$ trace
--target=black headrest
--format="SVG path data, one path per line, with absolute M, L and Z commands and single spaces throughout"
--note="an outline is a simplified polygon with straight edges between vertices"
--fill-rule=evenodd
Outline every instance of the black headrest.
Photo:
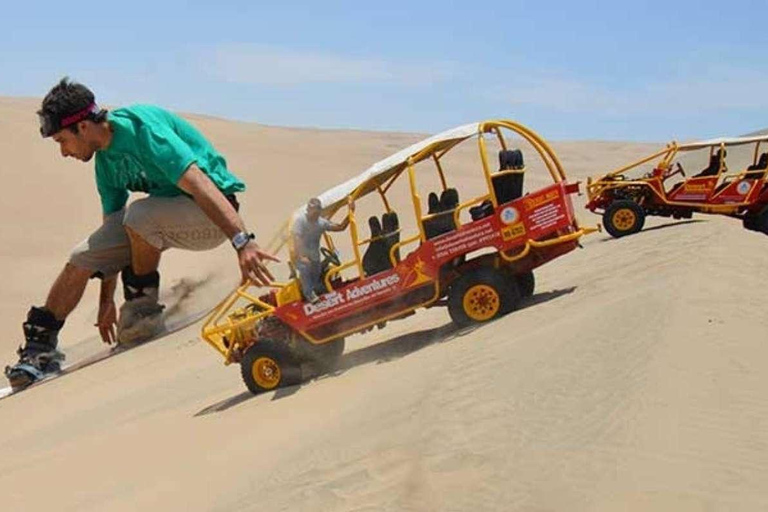
M 382 232 L 382 226 L 377 216 L 371 216 L 368 221 L 371 234 L 372 239 L 373 238 L 381 236 Z
M 765 152 L 760 156 L 758 164 L 759 168 L 763 168 L 768 167 L 768 152 Z
M 383 233 L 391 233 L 397 231 L 399 228 L 399 220 L 398 216 L 396 212 L 392 211 L 384 214 L 383 213 L 382 220 Z
M 441 209 L 445 210 L 449 210 L 454 209 L 458 206 L 459 202 L 459 198 L 457 190 L 453 188 L 448 188 L 443 191 L 440 198 L 440 203 Z
M 428 196 L 428 213 L 432 214 L 437 212 L 440 207 L 440 202 L 436 193 L 431 191 Z
M 499 150 L 499 170 L 516 170 L 523 169 L 524 165 L 522 151 L 518 149 L 513 150 Z

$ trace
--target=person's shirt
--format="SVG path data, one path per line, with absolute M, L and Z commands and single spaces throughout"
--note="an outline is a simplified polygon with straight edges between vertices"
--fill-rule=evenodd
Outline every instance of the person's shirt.
M 334 223 L 320 216 L 316 222 L 309 221 L 306 212 L 296 218 L 292 228 L 295 245 L 294 249 L 297 257 L 305 256 L 314 262 L 320 262 L 320 257 L 319 250 L 321 237 L 324 232 L 329 230 Z
M 108 113 L 108 121 L 113 131 L 113 136 L 109 146 L 96 152 L 95 163 L 96 182 L 104 214 L 111 214 L 125 207 L 130 192 L 143 192 L 156 197 L 173 197 L 185 194 L 176 184 L 190 165 L 196 164 L 225 195 L 245 191 L 245 185 L 227 169 L 225 160 L 198 130 L 182 118 L 159 107 L 147 105 L 136 105 L 117 109 Z

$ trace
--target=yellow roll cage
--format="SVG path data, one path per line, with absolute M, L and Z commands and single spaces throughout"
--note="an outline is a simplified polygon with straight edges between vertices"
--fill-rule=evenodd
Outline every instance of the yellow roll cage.
M 761 144 L 768 142 L 768 134 L 735 138 L 722 138 L 682 144 L 672 140 L 662 149 L 648 156 L 612 171 L 597 179 L 587 178 L 587 194 L 590 202 L 601 194 L 611 189 L 627 187 L 632 185 L 647 186 L 646 182 L 641 179 L 625 179 L 617 180 L 616 177 L 623 177 L 628 172 L 650 162 L 659 159 L 654 167 L 665 171 L 669 170 L 674 160 L 682 153 L 708 148 L 710 159 L 717 151 L 721 151 L 718 172 L 712 175 L 724 181 L 728 180 L 741 179 L 746 176 L 749 171 L 745 170 L 739 172 L 726 174 L 725 151 L 726 147 L 749 144 L 755 144 L 752 160 L 753 165 L 757 164 L 760 153 Z M 710 206 L 713 213 L 721 210 L 726 213 L 734 209 L 736 205 Z M 690 206 L 691 202 L 672 201 L 665 199 L 666 203 L 670 205 Z
M 392 247 L 389 256 L 394 266 L 397 250 L 413 243 L 427 241 L 423 222 L 441 214 L 423 214 L 420 195 L 418 191 L 415 165 L 431 158 L 434 164 L 443 190 L 448 188 L 447 182 L 441 160 L 452 149 L 469 138 L 476 137 L 487 193 L 459 204 L 453 213 L 457 226 L 461 211 L 488 199 L 497 208 L 498 202 L 492 181 L 492 175 L 484 134 L 494 134 L 503 150 L 509 147 L 501 129 L 510 130 L 525 139 L 536 151 L 545 165 L 554 183 L 566 182 L 566 176 L 561 163 L 548 143 L 532 130 L 511 120 L 488 120 L 444 132 L 412 146 L 372 166 L 356 184 L 351 179 L 352 185 L 338 197 L 333 196 L 340 187 L 329 190 L 320 197 L 324 205 L 323 214 L 329 218 L 344 206 L 348 207 L 349 226 L 354 258 L 328 270 L 325 277 L 325 286 L 330 292 L 332 278 L 347 269 L 355 267 L 362 278 L 364 273 L 360 248 L 377 238 L 359 239 L 356 216 L 348 206 L 358 199 L 371 193 L 378 193 L 387 213 L 392 211 L 386 194 L 398 178 L 407 173 L 414 214 L 418 220 L 416 233 L 400 241 Z M 252 282 L 246 282 L 218 305 L 203 325 L 202 337 L 225 357 L 225 365 L 233 362 L 235 349 L 243 332 L 274 311 L 275 307 L 248 292 Z M 575 232 L 544 241 L 529 240 L 524 248 L 514 255 L 500 254 L 506 261 L 511 262 L 525 257 L 531 249 L 569 242 L 596 230 L 591 228 L 579 228 Z M 292 220 L 288 220 L 265 248 L 273 254 L 288 245 L 289 255 L 293 259 L 291 228 Z M 256 309 L 249 311 L 241 309 L 223 318 L 239 299 L 246 299 Z M 280 291 L 292 286 L 297 289 L 297 279 L 287 283 L 273 283 L 270 287 L 278 289 L 278 306 Z M 525 169 L 497 171 L 494 176 L 525 172 Z M 324 239 L 329 250 L 335 250 L 331 237 L 326 232 Z M 225 332 L 230 336 L 226 343 L 221 342 Z M 330 196 L 330 201 L 326 205 L 325 196 Z M 303 211 L 299 209 L 292 218 Z M 455 131 L 461 132 L 451 137 Z M 376 169 L 382 163 L 387 164 Z

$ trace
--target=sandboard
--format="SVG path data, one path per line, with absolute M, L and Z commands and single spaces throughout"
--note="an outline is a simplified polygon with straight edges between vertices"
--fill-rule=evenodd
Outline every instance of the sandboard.
M 119 345 L 102 350 L 97 353 L 69 364 L 65 363 L 60 371 L 48 375 L 24 388 L 15 390 L 9 386 L 4 388 L 0 388 L 0 400 L 52 381 L 99 362 L 115 356 L 164 337 L 179 331 L 195 323 L 210 313 L 211 309 L 205 309 L 180 318 L 166 318 L 164 324 L 163 330 L 149 339 L 138 342 L 125 345 Z

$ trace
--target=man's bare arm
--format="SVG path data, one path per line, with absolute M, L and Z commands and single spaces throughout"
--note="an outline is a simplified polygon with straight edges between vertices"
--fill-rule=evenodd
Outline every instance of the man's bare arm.
M 114 300 L 114 295 L 117 283 L 117 275 L 114 276 L 102 278 L 101 286 L 100 291 L 100 303 L 106 303 Z M 102 219 L 103 223 L 106 223 L 108 215 L 104 214 Z
M 342 222 L 338 223 L 333 223 L 329 226 L 328 230 L 333 232 L 337 232 L 344 231 L 347 227 L 349 223 L 349 217 L 346 217 Z
M 193 163 L 182 176 L 177 185 L 191 196 L 213 223 L 221 229 L 229 239 L 239 232 L 245 232 L 244 223 L 235 209 L 213 182 Z M 264 260 L 280 261 L 273 256 L 262 251 L 257 244 L 252 241 L 238 252 L 238 256 L 243 282 L 251 278 L 256 284 L 268 285 L 274 278 L 265 265 Z
M 302 249 L 303 247 L 302 241 L 300 235 L 296 233 L 291 233 L 293 246 L 294 254 L 296 261 L 308 262 L 309 258 L 304 254 Z
M 103 341 L 109 344 L 117 341 L 115 325 L 117 319 L 114 298 L 117 282 L 117 275 L 103 278 L 101 283 L 99 302 L 99 308 L 96 325 Z M 107 216 L 103 216 L 103 222 L 106 222 Z
M 211 180 L 193 163 L 182 176 L 177 185 L 183 190 L 192 196 L 195 201 L 205 213 L 226 235 L 230 239 L 237 233 L 245 230 L 244 223 L 233 206 Z
M 355 204 L 353 201 L 350 205 L 350 213 L 339 223 L 334 223 L 329 227 L 329 231 L 337 232 L 344 231 L 348 226 L 350 221 L 351 215 L 355 210 Z
M 108 302 L 114 300 L 114 294 L 116 289 L 117 281 L 117 275 L 109 277 L 103 278 L 100 291 L 100 303 Z

